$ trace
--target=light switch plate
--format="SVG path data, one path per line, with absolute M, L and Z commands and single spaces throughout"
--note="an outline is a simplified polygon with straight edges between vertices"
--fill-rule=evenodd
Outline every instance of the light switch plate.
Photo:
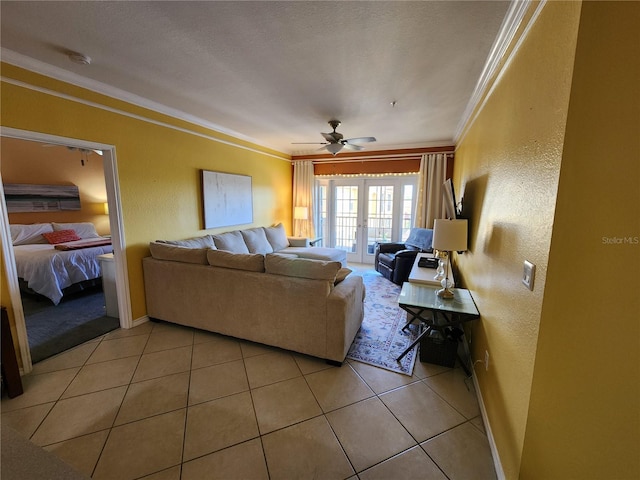
M 524 270 L 523 275 L 522 282 L 529 290 L 533 290 L 535 274 L 535 264 L 525 260 L 524 263 Z

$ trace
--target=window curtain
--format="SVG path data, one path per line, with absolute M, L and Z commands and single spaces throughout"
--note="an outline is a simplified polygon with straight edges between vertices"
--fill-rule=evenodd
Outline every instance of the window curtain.
M 311 238 L 315 238 L 314 213 L 314 194 L 315 182 L 313 161 L 294 161 L 293 182 L 293 210 L 295 213 L 295 207 L 307 207 L 307 220 L 297 219 L 293 218 L 294 226 L 294 235 Z
M 434 220 L 438 218 L 445 218 L 445 207 L 443 197 L 443 185 L 446 179 L 447 154 L 441 153 L 424 154 L 421 159 L 418 181 L 418 189 L 416 207 L 416 211 L 414 217 L 414 227 L 429 228 L 433 228 Z

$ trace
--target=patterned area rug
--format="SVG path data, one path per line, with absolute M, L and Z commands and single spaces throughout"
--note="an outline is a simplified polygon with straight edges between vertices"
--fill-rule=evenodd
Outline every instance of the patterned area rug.
M 417 353 L 417 346 L 404 356 L 400 362 L 395 360 L 418 336 L 418 325 L 411 325 L 405 333 L 401 329 L 406 322 L 406 312 L 399 308 L 397 301 L 401 288 L 374 271 L 366 271 L 362 275 L 366 289 L 364 320 L 347 355 L 351 359 L 407 375 L 412 375 Z

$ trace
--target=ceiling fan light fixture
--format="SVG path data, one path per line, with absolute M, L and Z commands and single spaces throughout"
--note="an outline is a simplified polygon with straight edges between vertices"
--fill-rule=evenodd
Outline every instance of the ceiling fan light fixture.
M 342 144 L 338 143 L 332 143 L 325 146 L 326 150 L 328 151 L 334 156 L 342 150 L 343 146 Z

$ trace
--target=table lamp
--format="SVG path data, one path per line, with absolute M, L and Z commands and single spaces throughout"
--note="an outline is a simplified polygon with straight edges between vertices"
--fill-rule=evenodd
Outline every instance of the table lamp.
M 448 252 L 448 258 L 445 278 L 441 282 L 442 288 L 436 292 L 437 296 L 446 299 L 452 299 L 454 295 L 450 288 L 449 277 L 449 266 L 451 262 L 451 251 L 467 251 L 467 230 L 468 228 L 466 219 L 449 220 L 443 219 L 436 219 L 434 223 L 433 244 L 433 249 Z
M 308 220 L 308 207 L 300 206 L 296 206 L 294 209 L 294 220 L 298 220 L 299 229 L 298 233 L 301 237 L 306 229 L 301 227 L 300 221 L 304 221 Z M 304 223 L 302 223 L 302 226 L 304 226 Z

